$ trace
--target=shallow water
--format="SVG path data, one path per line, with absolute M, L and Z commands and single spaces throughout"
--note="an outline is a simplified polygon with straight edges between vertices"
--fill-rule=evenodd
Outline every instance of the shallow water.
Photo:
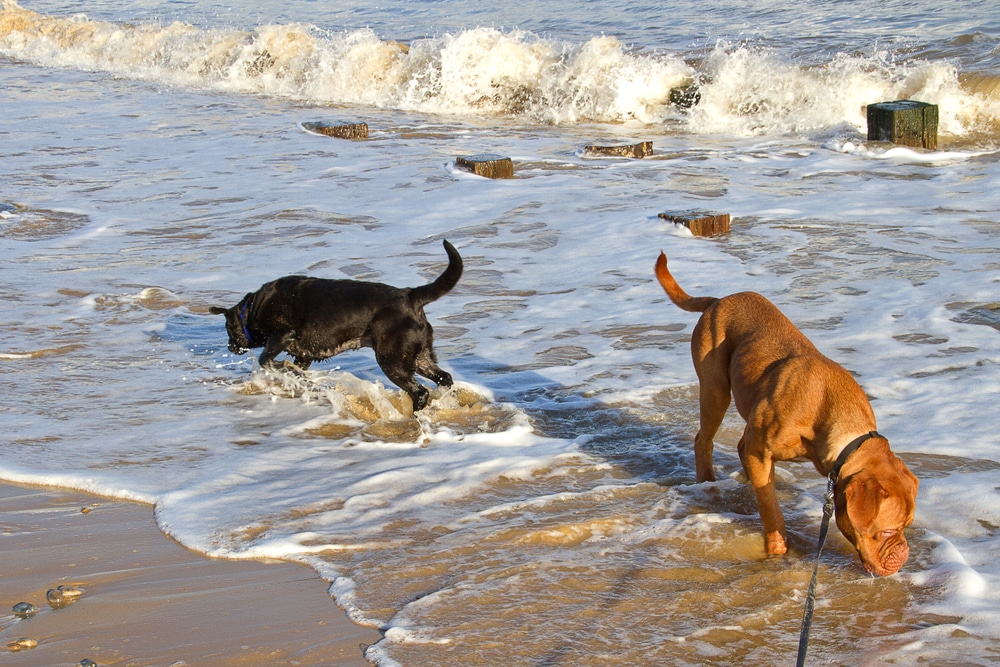
M 999 611 L 996 557 L 1000 511 L 995 482 L 1000 453 L 994 407 L 1000 390 L 997 277 L 1000 237 L 996 96 L 998 17 L 987 5 L 965 2 L 930 18 L 898 13 L 891 40 L 858 4 L 855 18 L 832 5 L 811 9 L 790 23 L 773 3 L 713 4 L 667 23 L 654 7 L 602 2 L 585 15 L 572 4 L 561 24 L 530 2 L 516 18 L 467 3 L 398 3 L 379 8 L 260 2 L 229 10 L 209 5 L 101 2 L 67 24 L 72 9 L 50 2 L 28 4 L 30 29 L 11 27 L 9 3 L 0 35 L 4 168 L 0 173 L 0 275 L 4 436 L 0 443 L 0 478 L 65 486 L 156 503 L 160 527 L 189 547 L 223 558 L 278 557 L 306 561 L 332 582 L 331 594 L 357 619 L 386 631 L 366 655 L 379 664 L 789 664 L 794 657 L 825 485 L 808 463 L 782 466 L 778 493 L 791 533 L 788 557 L 765 558 L 753 495 L 741 481 L 735 448 L 743 423 L 732 413 L 716 440 L 717 484 L 694 484 L 692 439 L 697 427 L 697 389 L 687 346 L 695 318 L 673 307 L 653 280 L 652 265 L 662 248 L 679 282 L 693 295 L 758 290 L 773 300 L 826 352 L 859 377 L 894 448 L 922 480 L 909 562 L 895 577 L 872 580 L 836 530 L 824 554 L 810 657 L 837 664 L 995 664 Z M 227 351 L 222 319 L 208 313 L 281 274 L 300 273 L 417 285 L 435 277 L 445 265 L 442 237 L 457 245 L 467 265 L 458 288 L 427 308 L 439 357 L 458 382 L 416 418 L 366 350 L 347 354 L 300 374 L 266 372 Z M 910 91 L 942 104 L 941 150 L 934 153 L 866 142 L 860 104 Z M 731 234 L 699 240 L 656 215 L 695 207 L 732 213 Z M 491 182 L 456 169 L 455 156 L 485 152 L 512 156 L 516 178 Z M 306 132 L 303 123 L 344 119 L 369 123 L 368 141 L 342 141 Z M 653 140 L 655 154 L 643 160 L 589 157 L 583 145 Z M 661 91 L 690 80 L 701 82 L 702 103 L 687 113 L 662 102 Z M 265 35 L 288 40 L 270 77 L 252 68 Z M 381 62 L 380 76 L 344 78 L 334 56 L 353 67 Z M 486 75 L 503 62 L 518 64 L 498 79 Z M 314 39 L 308 59 L 299 39 Z

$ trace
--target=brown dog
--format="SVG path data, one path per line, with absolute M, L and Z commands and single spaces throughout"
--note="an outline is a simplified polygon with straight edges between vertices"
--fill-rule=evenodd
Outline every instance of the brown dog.
M 876 421 L 868 399 L 852 375 L 824 355 L 769 301 L 757 293 L 743 292 L 721 298 L 688 296 L 668 271 L 666 256 L 661 252 L 655 267 L 657 278 L 672 302 L 685 311 L 703 313 L 692 334 L 692 358 L 700 383 L 700 429 L 695 439 L 696 478 L 699 482 L 715 480 L 712 461 L 714 437 L 733 397 L 746 426 L 738 447 L 741 462 L 756 493 L 768 554 L 783 554 L 787 551 L 785 523 L 774 490 L 774 462 L 808 458 L 822 475 L 828 476 L 841 463 L 834 490 L 837 526 L 856 549 L 866 570 L 880 576 L 892 575 L 907 561 L 909 550 L 902 530 L 913 522 L 918 480 L 890 450 L 888 441 L 875 432 Z M 843 451 L 847 461 L 838 461 Z

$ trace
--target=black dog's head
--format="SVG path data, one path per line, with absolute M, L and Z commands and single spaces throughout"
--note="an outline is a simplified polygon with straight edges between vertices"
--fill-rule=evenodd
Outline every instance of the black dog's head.
M 246 353 L 253 347 L 260 347 L 260 343 L 255 345 L 247 323 L 247 308 L 253 295 L 249 292 L 238 304 L 230 308 L 211 306 L 208 310 L 213 314 L 223 314 L 226 319 L 226 328 L 229 340 L 228 349 L 235 354 L 240 355 Z

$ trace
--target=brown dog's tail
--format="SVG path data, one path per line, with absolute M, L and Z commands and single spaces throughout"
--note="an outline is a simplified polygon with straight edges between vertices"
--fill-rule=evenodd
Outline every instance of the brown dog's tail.
M 449 264 L 443 273 L 431 283 L 410 290 L 410 299 L 415 307 L 421 307 L 428 303 L 435 301 L 448 292 L 458 283 L 463 271 L 463 261 L 457 250 L 446 239 L 442 242 L 449 259 Z
M 667 268 L 667 259 L 662 250 L 655 267 L 655 273 L 660 284 L 673 303 L 683 310 L 691 312 L 704 312 L 719 299 L 713 297 L 691 297 L 678 284 Z

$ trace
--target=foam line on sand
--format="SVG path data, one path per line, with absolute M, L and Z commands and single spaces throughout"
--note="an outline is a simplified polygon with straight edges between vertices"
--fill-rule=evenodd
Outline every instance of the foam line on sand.
M 307 567 L 287 562 L 231 561 L 206 558 L 177 544 L 156 528 L 150 507 L 63 490 L 28 488 L 0 484 L 0 662 L 24 667 L 79 664 L 86 658 L 100 665 L 152 666 L 157 665 L 232 667 L 246 665 L 275 665 L 361 667 L 369 664 L 362 656 L 363 647 L 378 640 L 378 631 L 354 624 L 327 594 L 327 584 Z M 61 585 L 82 590 L 78 600 L 57 610 L 47 602 L 46 592 Z M 11 610 L 19 602 L 32 603 L 39 611 L 28 618 L 18 618 Z M 22 638 L 37 641 L 37 646 L 12 653 L 8 645 Z

